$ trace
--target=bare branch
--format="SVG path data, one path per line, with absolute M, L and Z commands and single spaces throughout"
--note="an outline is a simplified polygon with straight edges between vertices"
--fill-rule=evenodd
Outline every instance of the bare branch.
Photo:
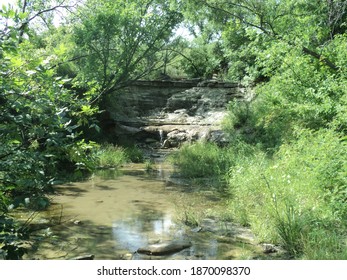
M 188 57 L 181 52 L 174 49 L 169 48 L 165 48 L 162 50 L 167 50 L 173 52 L 174 52 L 180 55 L 184 58 L 189 61 L 195 70 L 195 71 L 201 75 L 200 71 L 196 65 L 194 64 L 193 60 Z
M 65 9 L 69 10 L 71 8 L 75 7 L 75 5 L 59 5 L 46 9 L 42 10 L 38 12 L 34 15 L 26 20 L 23 24 L 27 24 L 34 19 L 39 16 L 45 13 L 53 11 L 59 9 Z

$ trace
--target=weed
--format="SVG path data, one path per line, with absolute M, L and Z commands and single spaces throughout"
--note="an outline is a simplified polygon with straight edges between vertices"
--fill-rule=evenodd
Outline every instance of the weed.
M 193 211 L 192 209 L 186 208 L 185 208 L 178 219 L 185 225 L 194 228 L 192 227 L 196 227 L 200 224 L 198 214 Z
M 142 163 L 144 160 L 144 156 L 143 151 L 138 148 L 135 146 L 130 146 L 132 147 L 127 147 L 125 150 L 127 157 L 131 162 L 136 163 Z
M 346 197 L 344 191 L 346 187 L 345 174 L 346 163 L 345 144 L 339 140 L 339 135 L 330 131 L 306 132 L 301 130 L 297 140 L 281 146 L 278 152 L 270 160 L 262 151 L 244 160 L 239 160 L 229 173 L 229 187 L 233 197 L 230 204 L 236 220 L 244 224 L 249 224 L 258 239 L 273 243 L 280 243 L 293 258 L 322 259 L 332 259 L 347 256 L 341 252 L 346 252 L 346 235 L 342 229 L 346 229 L 346 205 L 342 204 Z
M 96 154 L 98 159 L 99 166 L 105 168 L 115 167 L 119 167 L 123 164 L 128 161 L 128 158 L 124 149 L 120 147 L 109 144 L 103 146 L 98 150 Z
M 219 148 L 216 144 L 210 143 L 200 142 L 196 142 L 198 143 L 184 145 L 179 151 L 171 156 L 171 160 L 179 169 L 180 175 L 187 178 L 197 178 L 220 177 L 227 173 L 230 167 L 233 163 L 233 153 L 228 152 L 226 148 Z
M 154 167 L 154 162 L 150 160 L 146 160 L 145 163 L 145 171 L 148 173 L 150 173 L 156 170 L 155 165 Z

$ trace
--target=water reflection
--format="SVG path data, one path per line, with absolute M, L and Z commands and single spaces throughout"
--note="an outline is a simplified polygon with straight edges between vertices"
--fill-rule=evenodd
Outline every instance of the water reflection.
M 112 232 L 114 240 L 124 248 L 129 250 L 131 252 L 135 252 L 138 248 L 146 246 L 152 243 L 162 242 L 162 241 L 170 238 L 170 234 L 175 226 L 171 219 L 171 215 L 165 215 L 160 218 L 147 219 L 142 217 L 138 217 L 135 219 L 129 219 L 121 221 L 115 221 L 112 226 Z
M 159 174 L 148 174 L 137 165 L 121 171 L 103 170 L 88 181 L 74 183 L 58 187 L 59 194 L 54 199 L 55 205 L 62 205 L 64 212 L 58 211 L 57 215 L 63 215 L 62 219 L 68 223 L 53 228 L 54 239 L 46 239 L 39 244 L 38 249 L 27 258 L 38 256 L 42 259 L 68 258 L 85 254 L 94 254 L 96 259 L 122 259 L 125 255 L 132 254 L 139 248 L 151 244 L 175 240 L 188 240 L 192 242 L 192 247 L 176 254 L 162 257 L 169 259 L 224 259 L 237 258 L 245 247 L 232 241 L 219 240 L 217 234 L 213 232 L 217 225 L 202 225 L 205 231 L 194 231 L 190 228 L 183 225 L 178 219 L 184 209 L 190 208 L 194 213 L 201 213 L 215 206 L 218 202 L 198 193 L 182 191 L 186 188 L 170 184 L 170 192 L 165 184 L 166 168 L 162 166 Z M 254 247 L 248 246 L 247 250 L 253 253 Z M 136 255 L 137 260 L 148 256 Z M 51 210 L 47 215 L 53 215 Z

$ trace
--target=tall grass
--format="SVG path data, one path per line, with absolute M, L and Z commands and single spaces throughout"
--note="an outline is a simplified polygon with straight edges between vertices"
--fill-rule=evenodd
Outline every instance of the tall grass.
M 235 143 L 233 146 L 220 148 L 215 143 L 204 142 L 195 142 L 197 143 L 183 145 L 179 151 L 171 155 L 170 160 L 178 169 L 180 176 L 188 178 L 217 178 L 224 179 L 231 167 L 242 158 L 246 157 L 254 152 L 252 147 L 250 145 L 240 142 Z
M 115 168 L 120 167 L 120 166 L 128 161 L 128 157 L 124 148 L 118 146 L 110 145 L 112 144 L 108 144 L 100 147 L 96 153 L 96 155 L 99 167 L 106 168 L 111 168 L 111 167 Z
M 183 145 L 178 153 L 174 153 L 171 157 L 171 161 L 179 168 L 180 175 L 187 178 L 202 178 L 218 176 L 226 173 L 230 166 L 231 161 L 232 161 L 229 157 L 230 153 L 227 153 L 224 149 L 220 149 L 216 144 L 210 143 L 198 142 L 193 144 L 187 144 Z
M 111 144 L 103 144 L 96 150 L 95 155 L 97 159 L 97 165 L 102 168 L 116 168 L 128 162 L 139 163 L 144 161 L 144 153 L 138 148 L 134 146 L 125 148 Z
M 144 162 L 144 155 L 143 151 L 135 146 L 129 146 L 131 147 L 126 147 L 125 150 L 126 155 L 129 160 L 130 161 L 134 163 L 140 163 Z
M 244 225 L 250 226 L 260 242 L 270 242 L 281 245 L 288 253 L 289 257 L 299 259 L 347 259 L 347 158 L 345 138 L 331 130 L 321 130 L 316 132 L 300 129 L 295 135 L 296 139 L 281 145 L 277 151 L 270 156 L 260 147 L 236 141 L 233 145 L 227 148 L 221 148 L 211 143 L 197 143 L 183 146 L 178 153 L 174 154 L 172 159 L 179 169 L 180 174 L 188 178 L 216 177 L 227 180 L 229 189 L 230 198 L 229 207 L 224 211 L 232 213 L 233 219 Z
M 293 258 L 320 259 L 337 259 L 346 257 L 346 213 L 347 207 L 346 202 L 346 167 L 347 161 L 346 152 L 346 146 L 337 133 L 324 130 L 313 133 L 309 131 L 301 131 L 297 141 L 282 146 L 271 160 L 267 159 L 264 153 L 260 152 L 247 161 L 239 162 L 229 174 L 229 184 L 234 197 L 230 205 L 236 219 L 245 224 L 249 224 L 260 240 L 281 244 Z

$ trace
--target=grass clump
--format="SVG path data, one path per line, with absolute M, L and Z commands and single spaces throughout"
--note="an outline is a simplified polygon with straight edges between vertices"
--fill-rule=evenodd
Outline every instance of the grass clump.
M 104 168 L 117 168 L 124 164 L 128 162 L 139 163 L 144 161 L 144 155 L 142 151 L 136 147 L 129 147 L 123 148 L 123 147 L 111 144 L 105 144 L 100 146 L 96 153 L 97 162 L 99 167 Z
M 264 151 L 264 147 L 250 144 L 240 140 L 229 147 L 221 148 L 214 144 L 201 142 L 183 146 L 171 159 L 179 170 L 181 175 L 188 178 L 198 178 L 213 177 L 227 181 L 230 202 L 225 211 L 232 214 L 234 220 L 246 226 L 250 226 L 260 242 L 279 244 L 285 249 L 290 258 L 303 259 L 347 259 L 347 145 L 346 138 L 341 134 L 331 129 L 323 129 L 316 131 L 302 128 L 294 131 L 292 138 L 271 152 Z M 191 221 L 191 217 L 186 214 L 183 220 Z
M 235 159 L 234 157 L 234 153 L 231 149 L 223 148 L 218 147 L 215 143 L 199 142 L 195 142 L 197 143 L 183 145 L 179 151 L 171 156 L 171 160 L 179 170 L 180 176 L 187 178 L 198 178 L 215 177 L 224 176 L 233 164 Z
M 144 162 L 144 155 L 143 151 L 135 146 L 130 146 L 132 147 L 127 147 L 125 150 L 126 155 L 129 160 L 130 161 L 134 163 L 140 163 Z
M 120 167 L 120 166 L 128 161 L 128 157 L 125 149 L 121 147 L 112 145 L 113 144 L 108 144 L 100 147 L 96 154 L 99 167 L 104 168 L 115 168 Z

